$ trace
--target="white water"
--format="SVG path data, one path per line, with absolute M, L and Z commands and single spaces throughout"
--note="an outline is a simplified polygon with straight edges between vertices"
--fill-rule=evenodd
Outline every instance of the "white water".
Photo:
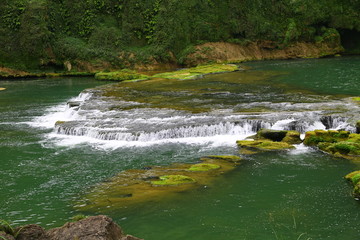
M 217 111 L 201 114 L 190 114 L 185 112 L 168 109 L 140 108 L 133 108 L 129 110 L 113 110 L 109 107 L 115 104 L 128 105 L 140 105 L 133 102 L 111 102 L 111 99 L 95 96 L 91 92 L 81 93 L 78 97 L 70 99 L 69 102 L 77 102 L 81 105 L 77 107 L 69 107 L 65 102 L 46 110 L 44 116 L 36 117 L 29 125 L 36 127 L 54 130 L 47 134 L 44 143 L 70 147 L 80 144 L 89 144 L 96 148 L 108 148 L 113 149 L 123 147 L 138 147 L 169 143 L 198 144 L 211 147 L 224 145 L 231 146 L 235 145 L 236 140 L 241 140 L 256 133 L 260 128 L 266 128 L 280 130 L 297 130 L 303 133 L 311 130 L 328 128 L 323 124 L 324 120 L 333 129 L 343 129 L 352 130 L 344 117 L 332 117 L 322 120 L 322 111 L 317 109 L 325 103 L 302 104 L 302 111 L 292 112 L 286 110 L 300 104 L 277 103 L 275 107 L 280 107 L 276 113 L 271 112 L 247 114 L 234 114 L 232 110 Z M 334 103 L 325 102 L 326 106 L 342 104 L 338 101 Z M 305 151 L 306 148 L 298 146 L 297 152 Z M 55 124 L 59 121 L 63 121 L 66 123 Z M 316 109 L 311 112 L 307 109 Z M 252 104 L 265 104 L 256 102 Z

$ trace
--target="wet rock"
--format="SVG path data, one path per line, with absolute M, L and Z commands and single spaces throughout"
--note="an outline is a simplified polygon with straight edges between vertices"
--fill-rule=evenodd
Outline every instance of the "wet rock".
M 195 164 L 190 167 L 189 170 L 190 171 L 209 171 L 219 169 L 220 167 L 219 165 L 206 163 L 198 163 L 200 164 Z
M 255 137 L 256 140 L 269 140 L 277 142 L 285 142 L 291 144 L 298 144 L 302 142 L 302 141 L 300 137 L 300 133 L 296 131 L 275 130 L 268 129 L 262 129 L 258 131 Z
M 13 236 L 1 231 L 0 232 L 0 239 L 12 240 L 16 240 L 15 239 Z
M 68 107 L 72 108 L 77 107 L 79 107 L 80 106 L 82 102 L 80 101 L 70 101 L 68 102 L 67 103 Z
M 240 149 L 240 152 L 244 154 L 252 154 L 263 151 L 267 151 L 286 150 L 291 149 L 295 148 L 295 147 L 285 142 L 278 142 L 263 140 L 257 140 L 253 141 L 249 140 L 243 140 L 241 141 L 237 141 L 237 144 Z
M 357 121 L 356 126 L 356 133 L 360 134 L 360 121 Z
M 18 232 L 16 239 L 17 240 L 45 240 L 46 238 L 46 231 L 41 226 L 33 224 L 29 225 L 28 225 L 21 227 L 18 228 L 14 231 Z
M 177 185 L 193 183 L 197 182 L 196 181 L 196 180 L 188 176 L 182 175 L 167 175 L 163 176 L 160 176 L 158 181 L 151 181 L 151 184 L 157 186 L 162 186 Z
M 241 157 L 233 155 L 209 155 L 211 156 L 206 156 L 201 158 L 202 161 L 217 160 L 221 160 L 229 162 L 237 163 L 241 161 L 242 159 Z
M 47 238 L 50 240 L 72 240 L 76 239 L 81 240 L 118 240 L 123 239 L 124 236 L 121 228 L 108 217 L 103 215 L 86 218 L 77 222 L 73 222 L 67 223 L 61 227 L 52 229 L 47 232 Z

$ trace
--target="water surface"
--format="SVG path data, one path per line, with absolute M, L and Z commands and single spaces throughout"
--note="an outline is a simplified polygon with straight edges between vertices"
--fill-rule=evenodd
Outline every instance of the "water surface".
M 213 154 L 239 154 L 235 142 L 252 134 L 261 127 L 277 129 L 295 129 L 303 131 L 320 128 L 344 128 L 353 131 L 353 122 L 359 118 L 359 106 L 348 98 L 359 95 L 360 57 L 319 59 L 249 63 L 252 69 L 241 72 L 213 75 L 194 81 L 177 81 L 133 83 L 120 84 L 117 94 L 102 95 L 104 87 L 86 91 L 78 97 L 82 90 L 105 84 L 91 79 L 46 79 L 30 81 L 0 82 L 7 90 L 0 92 L 0 159 L 1 163 L 0 180 L 0 218 L 8 219 L 18 224 L 39 223 L 47 228 L 61 225 L 79 212 L 74 208 L 75 203 L 97 184 L 127 169 L 137 169 L 153 165 L 167 165 L 177 162 L 196 163 L 200 157 Z M 268 239 L 356 239 L 360 233 L 358 225 L 360 205 L 350 195 L 351 189 L 343 179 L 344 175 L 359 168 L 358 164 L 319 153 L 300 145 L 297 149 L 284 153 L 266 153 L 245 158 L 244 162 L 233 171 L 216 179 L 210 184 L 162 201 L 144 203 L 135 207 L 126 207 L 119 209 L 100 209 L 96 212 L 83 212 L 88 215 L 105 213 L 113 218 L 129 233 L 147 239 Z M 68 108 L 66 102 L 71 99 L 82 102 L 78 110 Z M 68 122 L 54 129 L 54 123 L 60 119 Z M 113 86 L 107 88 L 115 91 Z

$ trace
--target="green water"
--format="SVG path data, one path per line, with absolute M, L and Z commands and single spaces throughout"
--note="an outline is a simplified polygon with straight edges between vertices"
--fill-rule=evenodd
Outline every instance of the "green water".
M 360 234 L 359 222 L 360 204 L 350 196 L 351 187 L 342 179 L 344 175 L 359 168 L 358 164 L 302 148 L 285 153 L 270 153 L 251 156 L 233 171 L 218 178 L 212 184 L 187 192 L 179 193 L 177 197 L 158 202 L 148 202 L 138 206 L 119 209 L 103 209 L 98 212 L 90 212 L 84 214 L 108 214 L 119 223 L 126 232 L 145 239 L 192 239 L 196 240 L 241 239 L 339 239 L 356 240 Z M 74 202 L 95 185 L 126 169 L 137 169 L 151 165 L 166 165 L 176 162 L 195 162 L 201 156 L 213 154 L 237 154 L 236 145 L 215 145 L 168 142 L 143 146 L 123 146 L 116 148 L 103 148 L 98 145 L 82 141 L 77 144 L 57 144 L 57 140 L 46 137 L 53 129 L 35 127 L 28 123 L 50 111 L 52 107 L 65 104 L 67 100 L 77 95 L 84 89 L 102 84 L 91 79 L 47 79 L 30 81 L 0 82 L 0 86 L 8 89 L 0 92 L 0 207 L 0 218 L 8 219 L 17 224 L 38 223 L 48 228 L 61 225 L 79 212 L 73 209 Z M 312 100 L 317 92 L 324 99 L 340 99 L 337 94 L 352 96 L 360 95 L 359 83 L 360 69 L 360 57 L 312 60 L 274 61 L 246 64 L 256 69 L 280 72 L 270 79 L 268 84 L 248 83 L 241 86 L 249 91 L 254 90 L 252 99 L 261 100 L 261 93 L 265 102 L 270 102 L 275 98 L 276 103 L 287 100 L 282 87 L 290 94 Z M 211 84 L 221 84 L 221 80 L 238 77 L 236 73 L 221 75 L 213 75 L 208 78 Z M 231 97 L 235 101 L 249 103 L 249 98 Z M 215 95 L 217 105 L 221 97 Z M 243 91 L 234 87 L 230 91 Z

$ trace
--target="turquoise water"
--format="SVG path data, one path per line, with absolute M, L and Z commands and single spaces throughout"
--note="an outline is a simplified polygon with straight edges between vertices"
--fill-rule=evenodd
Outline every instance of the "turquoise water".
M 358 113 L 356 105 L 349 102 L 346 97 L 360 95 L 358 83 L 360 74 L 359 57 L 348 58 L 318 59 L 287 61 L 274 61 L 246 64 L 253 67 L 252 71 L 270 70 L 276 72 L 264 82 L 240 81 L 244 76 L 243 72 L 210 76 L 201 80 L 203 85 L 215 86 L 202 89 L 201 96 L 188 93 L 189 99 L 182 99 L 185 103 L 206 101 L 212 112 L 196 114 L 177 110 L 156 109 L 155 113 L 149 108 L 125 110 L 108 113 L 106 109 L 86 114 L 107 104 L 96 99 L 88 101 L 80 115 L 73 117 L 75 124 L 82 124 L 81 117 L 87 117 L 88 122 L 83 123 L 91 128 L 110 118 L 120 119 L 122 125 L 136 132 L 141 130 L 132 125 L 131 118 L 139 125 L 152 121 L 151 130 L 188 131 L 185 140 L 169 135 L 171 139 L 161 138 L 132 141 L 106 141 L 88 136 L 65 136 L 54 133 L 52 126 L 61 116 L 69 99 L 77 96 L 82 90 L 104 84 L 91 79 L 49 79 L 9 82 L 0 80 L 0 86 L 8 89 L 0 92 L 0 160 L 1 164 L 0 179 L 0 218 L 8 219 L 17 224 L 38 223 L 48 228 L 61 225 L 78 213 L 73 207 L 75 202 L 98 183 L 104 181 L 126 169 L 138 169 L 153 165 L 167 165 L 177 162 L 195 162 L 202 156 L 213 154 L 239 154 L 234 141 L 250 133 L 241 130 L 244 125 L 236 125 L 244 119 L 259 119 L 270 126 L 278 126 L 280 121 L 299 116 L 299 124 L 310 128 L 313 123 L 306 125 L 303 115 L 319 124 L 316 114 L 350 116 L 349 121 Z M 119 209 L 101 209 L 97 212 L 83 212 L 88 215 L 106 213 L 117 221 L 126 232 L 149 240 L 156 239 L 270 239 L 356 239 L 360 234 L 358 225 L 360 206 L 350 195 L 351 188 L 343 179 L 344 175 L 359 168 L 357 163 L 331 157 L 299 145 L 296 150 L 283 153 L 271 153 L 249 156 L 235 170 L 216 179 L 211 184 L 186 192 L 179 193 L 176 197 Z M 244 117 L 240 112 L 250 104 L 254 104 L 247 111 L 266 106 L 267 111 Z M 313 111 L 314 107 L 324 108 L 324 102 L 343 109 L 332 112 L 328 106 L 325 112 Z M 231 129 L 223 132 L 220 126 L 227 120 Z M 298 106 L 299 102 L 310 104 L 311 110 L 305 105 Z M 218 130 L 211 133 L 210 126 Z M 167 97 L 176 94 L 168 91 Z M 143 135 L 154 136 L 145 131 Z

